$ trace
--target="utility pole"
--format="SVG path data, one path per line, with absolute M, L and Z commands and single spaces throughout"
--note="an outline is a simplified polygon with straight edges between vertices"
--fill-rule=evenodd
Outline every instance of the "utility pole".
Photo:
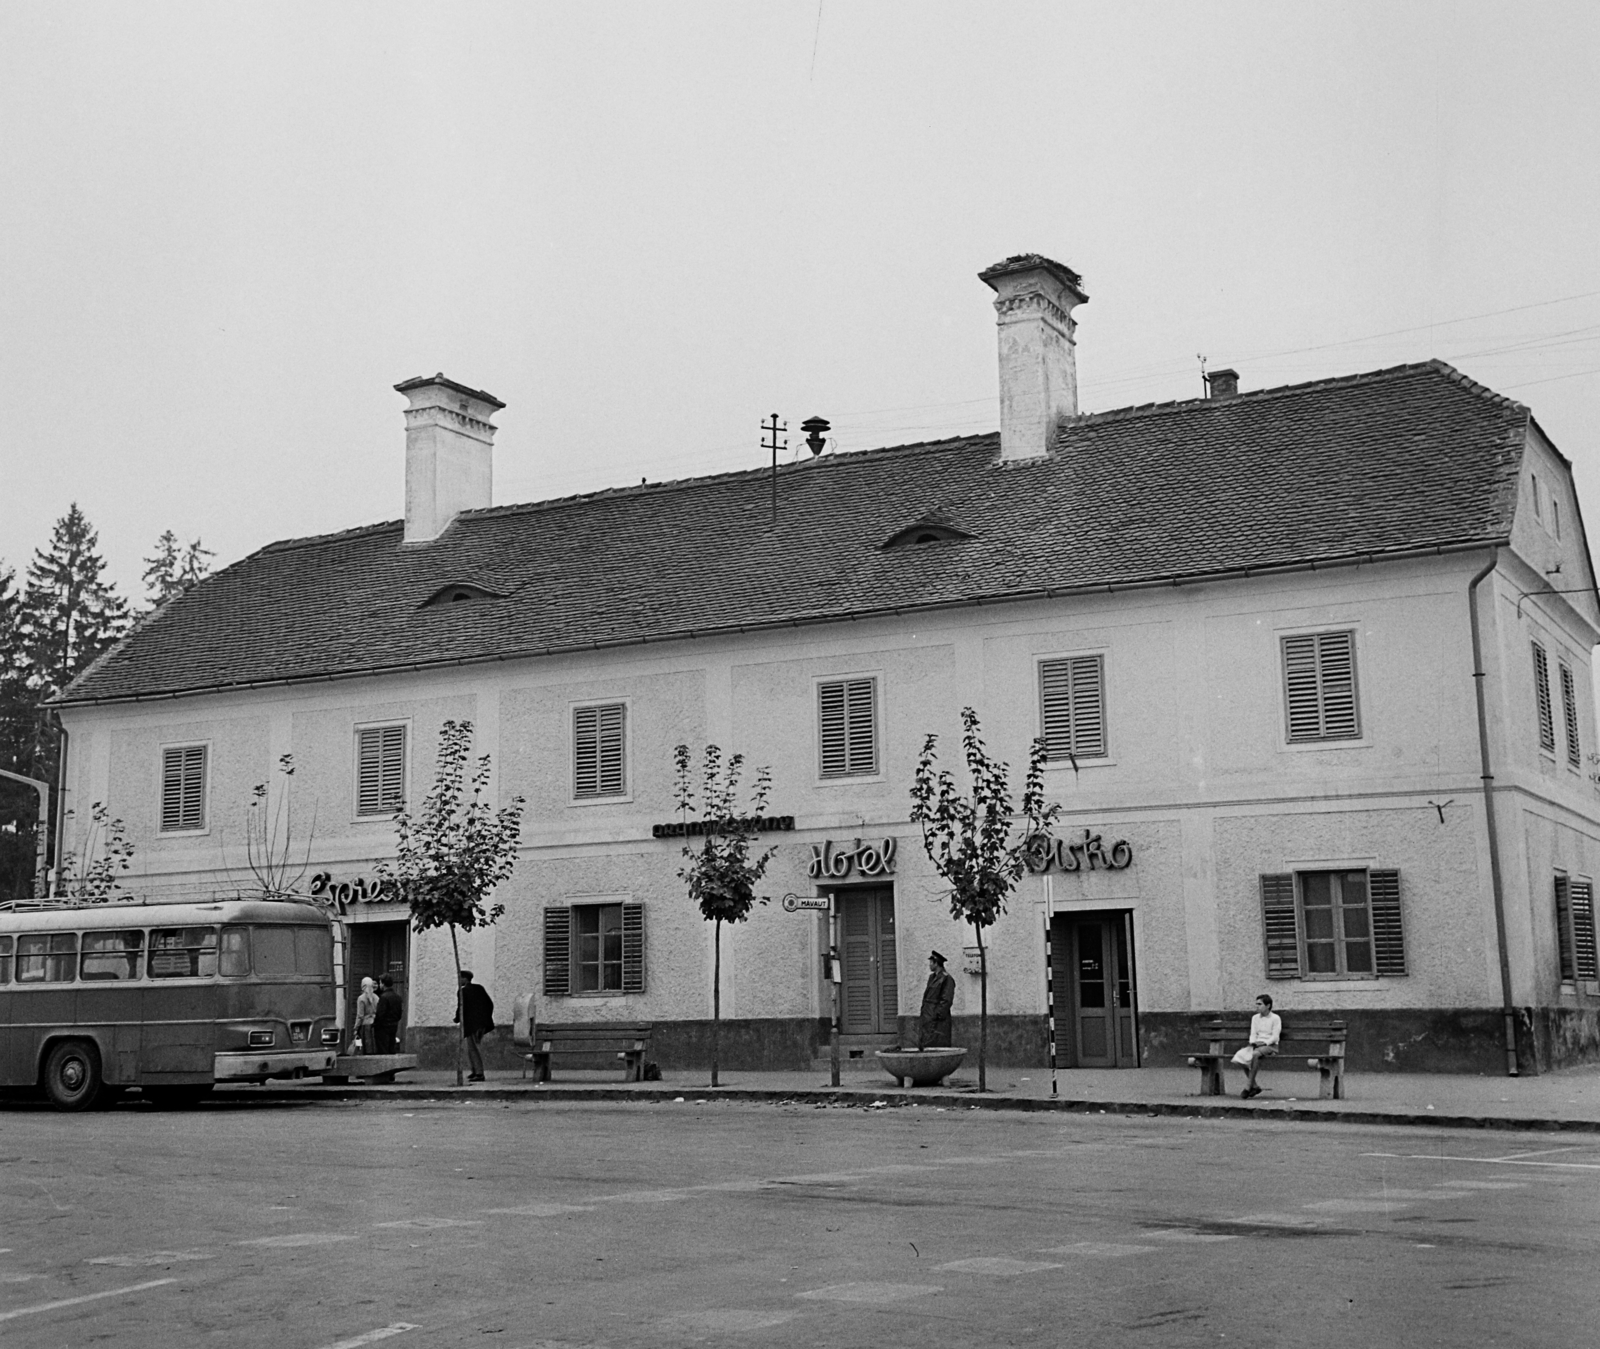
M 772 454 L 771 485 L 771 524 L 776 525 L 778 517 L 778 453 L 780 449 L 787 449 L 786 433 L 788 428 L 785 422 L 780 425 L 778 413 L 772 413 L 768 423 L 763 423 L 761 427 L 767 438 L 763 439 L 762 448 L 770 450 Z M 781 445 L 779 436 L 783 437 Z
M 0 777 L 16 781 L 34 789 L 39 799 L 38 824 L 36 830 L 36 847 L 37 855 L 35 885 L 35 897 L 47 898 L 47 865 L 51 786 L 46 782 L 0 768 Z

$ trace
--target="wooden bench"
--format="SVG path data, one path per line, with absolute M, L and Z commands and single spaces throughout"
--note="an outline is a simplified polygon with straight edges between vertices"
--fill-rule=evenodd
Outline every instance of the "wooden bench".
M 1259 1072 L 1270 1071 L 1275 1063 L 1287 1068 L 1292 1060 L 1304 1057 L 1309 1067 L 1318 1068 L 1320 1076 L 1319 1098 L 1345 1099 L 1344 1072 L 1347 1029 L 1345 1021 L 1296 1019 L 1292 1024 L 1286 1017 L 1281 1030 L 1277 1056 L 1264 1059 Z M 1187 1062 L 1201 1070 L 1201 1095 L 1225 1095 L 1224 1075 L 1236 1050 L 1249 1044 L 1249 1019 L 1215 1021 L 1206 1027 L 1208 1046 L 1206 1051 L 1190 1054 Z
M 593 1023 L 558 1026 L 540 1026 L 531 1039 L 532 1048 L 523 1058 L 533 1066 L 535 1082 L 552 1081 L 551 1071 L 554 1060 L 584 1060 L 583 1066 L 601 1066 L 609 1059 L 622 1060 L 625 1081 L 634 1082 L 643 1081 L 646 1056 L 653 1027 L 650 1023 Z

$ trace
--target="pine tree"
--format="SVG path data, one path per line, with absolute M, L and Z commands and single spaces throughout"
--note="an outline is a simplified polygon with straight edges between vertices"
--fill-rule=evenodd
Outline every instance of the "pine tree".
M 183 548 L 174 532 L 168 528 L 157 540 L 154 555 L 145 559 L 146 569 L 143 574 L 149 606 L 153 609 L 186 591 L 209 573 L 209 560 L 215 553 L 204 547 L 198 538 Z
M 129 623 L 128 607 L 111 583 L 102 578 L 106 563 L 98 553 L 98 535 L 75 502 L 66 515 L 56 522 L 49 545 L 36 551 L 28 572 L 21 608 L 23 647 L 30 666 L 29 683 L 43 698 L 54 695 L 119 639 Z
M 28 687 L 21 629 L 21 599 L 12 569 L 0 566 L 0 768 L 32 777 L 43 776 L 35 770 L 37 731 L 37 698 Z M 37 798 L 26 786 L 0 779 L 0 901 L 32 895 L 36 864 Z

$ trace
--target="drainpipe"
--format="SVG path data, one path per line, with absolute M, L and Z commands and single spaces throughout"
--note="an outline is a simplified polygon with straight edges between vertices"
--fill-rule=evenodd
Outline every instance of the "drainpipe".
M 50 860 L 56 883 L 54 887 L 57 894 L 61 894 L 61 870 L 65 832 L 68 752 L 70 737 L 57 712 L 52 711 L 51 718 L 59 736 L 57 773 L 56 778 L 56 816 L 54 834 L 54 853 Z
M 1471 579 L 1468 590 L 1474 681 L 1480 752 L 1480 775 L 1484 804 L 1503 1008 L 1503 1031 L 1507 1074 L 1514 1077 L 1519 1075 L 1515 1036 L 1515 1018 L 1508 948 L 1503 887 L 1494 803 L 1479 614 L 1476 589 L 1497 567 L 1499 551 L 1494 549 L 1486 565 Z

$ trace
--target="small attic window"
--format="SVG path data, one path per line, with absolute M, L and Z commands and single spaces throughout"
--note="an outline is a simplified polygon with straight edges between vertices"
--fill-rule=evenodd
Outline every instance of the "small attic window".
M 429 608 L 446 607 L 489 599 L 500 598 L 495 593 L 472 583 L 450 583 L 437 591 L 420 607 Z
M 923 518 L 890 536 L 881 546 L 885 549 L 894 549 L 923 546 L 936 543 L 961 541 L 973 538 L 971 534 L 947 522 Z

